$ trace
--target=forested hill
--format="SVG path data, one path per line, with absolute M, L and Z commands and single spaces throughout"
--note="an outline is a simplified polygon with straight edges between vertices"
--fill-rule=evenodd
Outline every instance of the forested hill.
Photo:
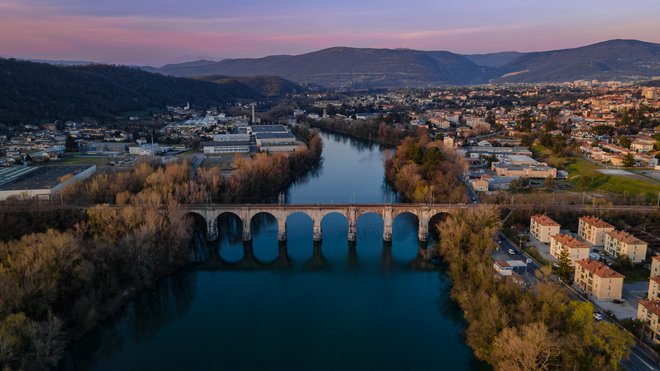
M 0 123 L 12 124 L 41 122 L 45 120 L 65 120 L 89 117 L 97 119 L 112 118 L 127 112 L 156 108 L 162 108 L 168 105 L 185 105 L 187 101 L 196 106 L 212 106 L 243 99 L 257 99 L 263 96 L 245 84 L 235 80 L 225 81 L 221 84 L 184 78 L 171 77 L 143 71 L 137 68 L 106 65 L 60 66 L 9 59 L 0 59 Z
M 222 75 L 210 75 L 194 77 L 199 80 L 208 81 L 224 85 L 238 82 L 244 84 L 258 93 L 268 97 L 274 97 L 283 96 L 289 94 L 296 94 L 303 93 L 306 89 L 302 86 L 296 83 L 277 76 L 243 76 L 233 77 Z

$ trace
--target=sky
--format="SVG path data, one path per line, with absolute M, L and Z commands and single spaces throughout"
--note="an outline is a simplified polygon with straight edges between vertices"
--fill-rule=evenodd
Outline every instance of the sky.
M 164 64 L 201 59 L 219 60 L 224 58 L 259 57 L 276 54 L 300 54 L 334 46 L 447 50 L 458 53 L 479 53 L 503 51 L 536 51 L 575 47 L 616 38 L 631 39 L 660 43 L 660 0 L 418 0 L 84 0 L 0 0 L 0 56 L 60 60 L 77 60 L 121 64 L 160 66 Z

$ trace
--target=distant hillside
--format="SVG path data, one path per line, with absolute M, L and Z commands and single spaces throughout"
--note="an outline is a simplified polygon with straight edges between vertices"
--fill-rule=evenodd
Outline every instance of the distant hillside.
M 476 64 L 481 66 L 490 67 L 499 67 L 503 66 L 524 54 L 525 53 L 513 52 L 500 52 L 494 53 L 480 54 L 462 55 Z
M 167 75 L 184 76 L 218 75 L 237 76 L 274 75 L 303 84 L 312 84 L 337 89 L 387 88 L 477 84 L 492 82 L 549 82 L 572 81 L 580 79 L 623 80 L 660 76 L 660 45 L 632 40 L 612 40 L 580 48 L 530 53 L 505 52 L 464 56 L 445 51 L 423 51 L 404 49 L 375 49 L 336 47 L 300 55 L 278 55 L 253 59 L 228 59 L 217 62 L 205 60 L 164 66 L 158 69 L 150 69 Z
M 220 84 L 183 78 L 177 78 L 146 72 L 136 68 L 104 65 L 61 66 L 8 59 L 0 59 L 0 123 L 36 122 L 45 120 L 66 119 L 76 119 L 84 117 L 103 118 L 111 118 L 126 112 L 170 105 L 183 105 L 188 101 L 195 105 L 205 106 L 216 105 L 241 99 L 258 99 L 261 95 L 246 85 L 237 81 L 230 81 Z
M 195 77 L 195 79 L 212 82 L 223 85 L 231 84 L 235 82 L 238 82 L 247 86 L 256 92 L 264 96 L 271 97 L 277 97 L 284 96 L 288 94 L 296 94 L 303 93 L 306 89 L 300 85 L 288 80 L 275 76 L 258 76 L 236 77 L 232 77 L 221 75 L 211 75 L 207 76 L 201 76 Z
M 625 80 L 647 78 L 654 76 L 660 76 L 660 44 L 649 43 L 633 40 L 613 40 L 582 47 L 542 52 L 527 53 L 506 64 L 501 68 L 499 77 L 492 82 L 553 82 L 572 81 L 581 79 L 616 80 Z
M 234 76 L 275 75 L 300 83 L 314 84 L 330 88 L 361 88 L 418 87 L 454 84 L 477 83 L 485 81 L 486 71 L 464 57 L 450 52 L 428 52 L 405 49 L 369 49 L 337 47 L 295 56 L 283 55 L 254 59 L 228 59 L 217 62 L 201 61 L 162 66 L 158 71 L 164 74 L 179 76 L 192 76 L 210 74 Z

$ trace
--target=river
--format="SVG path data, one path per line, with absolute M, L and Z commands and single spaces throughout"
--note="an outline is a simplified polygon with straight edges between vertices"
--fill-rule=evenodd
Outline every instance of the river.
M 240 221 L 228 217 L 219 222 L 221 239 L 214 245 L 216 265 L 202 264 L 164 278 L 151 289 L 139 294 L 125 309 L 70 347 L 63 368 L 69 370 L 180 370 L 184 369 L 263 370 L 381 370 L 470 369 L 480 366 L 461 337 L 465 324 L 459 309 L 449 297 L 450 282 L 440 267 L 432 266 L 418 259 L 417 220 L 406 213 L 394 219 L 392 245 L 382 242 L 382 221 L 379 215 L 368 214 L 358 218 L 356 246 L 347 243 L 348 224 L 342 216 L 331 214 L 322 221 L 323 242 L 315 245 L 312 239 L 312 221 L 304 215 L 294 214 L 287 221 L 287 246 L 278 246 L 276 222 L 269 215 L 261 215 L 253 221 L 253 243 L 245 247 L 241 241 Z M 288 203 L 377 203 L 396 201 L 396 194 L 384 184 L 383 151 L 378 145 L 322 132 L 324 144 L 323 161 L 318 170 L 290 187 L 286 195 Z

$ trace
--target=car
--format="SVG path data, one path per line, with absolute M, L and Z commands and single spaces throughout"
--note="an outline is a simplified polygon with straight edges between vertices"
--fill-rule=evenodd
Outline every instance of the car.
M 531 264 L 532 263 L 532 259 L 531 258 L 527 258 L 526 260 L 526 264 Z
M 596 320 L 598 321 L 602 321 L 604 318 L 604 316 L 602 314 L 598 313 L 594 313 L 593 315 Z
M 618 304 L 622 304 L 623 302 L 624 301 L 617 299 L 612 300 L 613 303 Z
M 511 249 L 508 249 L 508 253 L 511 255 L 515 255 L 516 254 L 515 250 Z

